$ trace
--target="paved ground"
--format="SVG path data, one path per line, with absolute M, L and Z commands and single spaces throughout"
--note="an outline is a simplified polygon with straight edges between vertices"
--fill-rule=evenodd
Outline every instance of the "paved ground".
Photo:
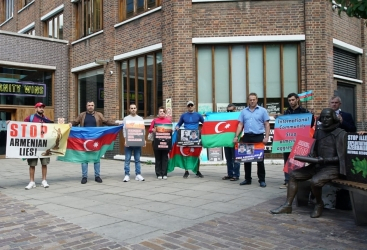
M 48 180 L 51 188 L 45 189 L 40 186 L 31 190 L 23 190 L 28 183 L 28 168 L 22 160 L 6 159 L 0 161 L 0 249 L 218 249 L 222 248 L 237 249 L 367 249 L 367 227 L 355 227 L 351 211 L 333 210 L 326 210 L 320 219 L 310 219 L 311 207 L 294 208 L 294 214 L 273 216 L 267 211 L 283 203 L 286 191 L 278 188 L 282 182 L 283 176 L 280 165 L 267 165 L 267 188 L 260 188 L 255 180 L 251 186 L 238 186 L 239 182 L 222 181 L 221 177 L 225 174 L 225 165 L 203 165 L 201 169 L 206 178 L 200 179 L 192 176 L 188 179 L 182 179 L 183 171 L 179 169 L 170 174 L 167 181 L 155 179 L 154 165 L 144 164 L 141 169 L 146 182 L 138 182 L 133 179 L 128 183 L 123 183 L 123 162 L 115 160 L 102 160 L 101 165 L 103 184 L 94 182 L 92 167 L 90 165 L 90 177 L 85 185 L 80 184 L 80 165 L 53 161 L 49 167 Z M 37 184 L 40 185 L 40 168 L 36 168 Z M 256 166 L 252 174 L 256 177 Z

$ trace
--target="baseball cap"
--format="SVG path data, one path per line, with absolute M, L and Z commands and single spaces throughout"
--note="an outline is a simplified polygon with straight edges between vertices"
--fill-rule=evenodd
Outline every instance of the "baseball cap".
M 41 107 L 45 107 L 45 105 L 41 102 L 39 102 L 35 104 L 35 108 Z
M 188 101 L 187 104 L 187 106 L 190 104 L 194 105 L 194 102 L 192 101 Z

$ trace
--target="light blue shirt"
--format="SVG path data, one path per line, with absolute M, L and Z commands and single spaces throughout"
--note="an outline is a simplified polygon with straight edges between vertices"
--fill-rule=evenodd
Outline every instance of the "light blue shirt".
M 257 105 L 253 111 L 251 111 L 249 107 L 247 107 L 241 111 L 238 121 L 239 121 L 244 124 L 244 133 L 255 134 L 261 134 L 265 133 L 265 122 L 269 121 L 270 119 L 268 113 L 266 109 Z

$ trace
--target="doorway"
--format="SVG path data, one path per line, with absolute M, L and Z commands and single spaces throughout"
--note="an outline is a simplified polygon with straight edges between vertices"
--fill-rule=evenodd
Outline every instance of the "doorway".
M 347 112 L 351 114 L 355 122 L 356 118 L 355 101 L 355 87 L 354 85 L 338 82 L 337 83 L 337 95 L 340 97 L 342 101 L 341 110 Z
M 11 110 L 4 110 L 0 109 L 0 158 L 5 158 L 6 152 L 7 131 L 7 127 L 6 122 L 8 120 L 13 120 L 15 116 L 15 111 Z

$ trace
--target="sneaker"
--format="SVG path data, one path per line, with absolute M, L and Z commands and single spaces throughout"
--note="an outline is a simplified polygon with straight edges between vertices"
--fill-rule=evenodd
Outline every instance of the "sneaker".
M 85 177 L 83 177 L 81 181 L 81 184 L 86 184 L 87 182 L 87 178 Z
M 199 178 L 204 178 L 204 176 L 200 173 L 202 172 L 198 171 L 197 172 L 196 176 Z
M 48 188 L 49 186 L 49 185 L 46 180 L 44 180 L 42 181 L 42 185 L 44 188 Z
M 163 179 L 166 180 L 167 180 L 167 176 L 163 176 Z
M 185 173 L 183 177 L 184 178 L 188 178 L 190 176 L 188 171 L 185 171 Z
M 135 179 L 135 180 L 140 181 L 145 181 L 145 179 L 141 176 L 143 175 L 138 174 Z
M 288 183 L 286 183 L 282 184 L 279 188 L 280 189 L 286 189 L 288 187 Z
M 99 183 L 102 183 L 102 178 L 101 180 L 100 176 L 96 176 L 98 177 L 95 177 L 95 181 Z
M 160 176 L 156 177 L 160 180 L 162 180 L 162 176 Z
M 128 175 L 124 175 L 126 176 L 124 177 L 123 182 L 127 182 L 131 180 L 130 179 Z
M 29 190 L 33 188 L 36 188 L 36 186 L 35 182 L 31 182 L 24 188 L 27 190 Z
M 260 187 L 265 188 L 266 187 L 266 183 L 262 181 L 260 183 Z

